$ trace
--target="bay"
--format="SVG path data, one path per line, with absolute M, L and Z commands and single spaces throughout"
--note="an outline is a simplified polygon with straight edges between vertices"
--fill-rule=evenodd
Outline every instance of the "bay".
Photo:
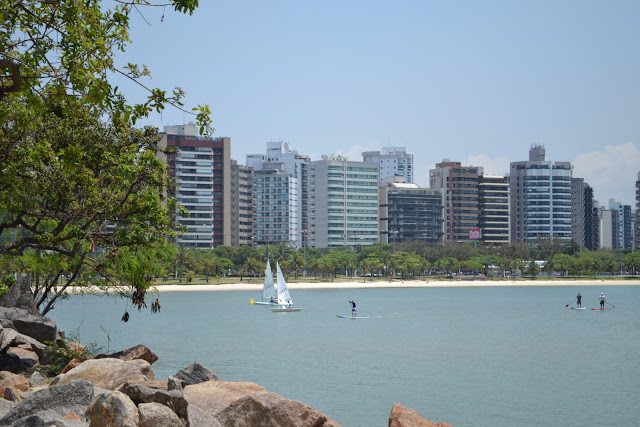
M 637 366 L 640 355 L 640 286 L 515 286 L 511 287 L 476 287 L 293 290 L 292 298 L 303 311 L 295 313 L 273 313 L 265 306 L 249 305 L 250 298 L 259 298 L 257 291 L 161 292 L 162 312 L 129 310 L 131 317 L 128 323 L 119 321 L 128 304 L 124 300 L 101 296 L 72 296 L 49 314 L 68 335 L 77 335 L 83 344 L 95 342 L 105 351 L 117 351 L 143 343 L 160 357 L 153 367 L 156 378 L 165 378 L 197 360 L 217 374 L 224 381 L 251 381 L 289 399 L 298 400 L 327 415 L 343 426 L 387 426 L 389 411 L 398 402 L 432 421 L 449 423 L 455 426 L 528 426 L 637 425 L 640 414 L 640 371 Z M 349 299 L 357 301 L 359 315 L 369 319 L 340 319 L 336 314 L 350 314 Z M 600 291 L 606 293 L 611 310 L 594 311 Z M 571 310 L 564 305 L 574 305 L 576 292 L 582 292 L 584 310 Z

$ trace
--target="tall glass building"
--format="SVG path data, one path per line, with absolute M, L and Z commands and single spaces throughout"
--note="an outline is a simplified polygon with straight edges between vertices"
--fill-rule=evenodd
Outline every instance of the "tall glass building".
M 511 162 L 510 167 L 510 204 L 511 226 L 511 240 L 515 243 L 531 243 L 539 238 L 560 239 L 568 241 L 572 238 L 572 165 L 568 162 L 555 162 L 545 159 L 545 149 L 542 145 L 534 144 L 530 148 L 528 161 Z

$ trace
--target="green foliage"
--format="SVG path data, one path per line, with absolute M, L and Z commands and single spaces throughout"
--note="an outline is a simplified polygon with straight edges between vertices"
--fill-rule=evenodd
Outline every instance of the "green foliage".
M 48 348 L 48 358 L 49 364 L 43 367 L 48 372 L 53 375 L 57 375 L 61 373 L 64 368 L 69 362 L 75 358 L 87 358 L 95 356 L 102 353 L 102 347 L 98 346 L 95 342 L 87 346 L 83 346 L 79 345 L 79 337 L 77 329 L 71 336 L 58 341 L 47 341 L 44 343 Z
M 15 283 L 15 277 L 12 275 L 5 275 L 0 278 L 0 297 L 1 297 L 8 292 L 9 288 Z

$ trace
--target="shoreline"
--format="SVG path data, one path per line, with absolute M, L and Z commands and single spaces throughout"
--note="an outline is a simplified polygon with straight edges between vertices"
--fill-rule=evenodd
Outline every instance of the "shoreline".
M 520 286 L 524 287 L 533 286 L 537 287 L 552 286 L 640 286 L 640 280 L 571 280 L 566 281 L 554 280 L 541 280 L 495 281 L 477 280 L 479 281 L 465 280 L 441 281 L 408 281 L 402 282 L 398 281 L 376 282 L 334 282 L 312 283 L 307 282 L 287 283 L 287 287 L 291 290 L 326 289 L 356 289 L 379 288 L 401 288 L 472 287 L 515 287 Z M 235 283 L 233 284 L 203 284 L 191 285 L 187 284 L 181 285 L 172 284 L 168 285 L 157 284 L 153 286 L 160 292 L 242 291 L 260 291 L 264 286 L 260 283 Z

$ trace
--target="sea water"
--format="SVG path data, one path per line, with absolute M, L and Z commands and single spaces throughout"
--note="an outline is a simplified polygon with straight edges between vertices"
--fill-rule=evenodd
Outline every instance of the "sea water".
M 199 292 L 161 293 L 162 312 L 154 314 L 148 309 L 138 312 L 128 307 L 125 300 L 101 296 L 75 296 L 59 304 L 50 314 L 69 335 L 78 335 L 82 344 L 96 343 L 105 351 L 117 351 L 143 343 L 160 357 L 153 367 L 156 378 L 166 378 L 197 360 L 225 381 L 251 381 L 290 399 L 301 401 L 332 418 L 343 426 L 387 426 L 390 411 L 395 402 L 412 409 L 427 419 L 459 426 L 581 426 L 585 425 L 640 426 L 640 286 L 569 286 L 535 287 L 489 287 L 292 290 L 292 299 L 302 312 L 273 314 L 267 306 L 249 305 L 250 298 L 260 298 L 259 291 Z M 369 319 L 337 319 L 336 314 L 350 315 L 349 299 L 357 301 L 358 315 Z M 597 311 L 599 292 L 607 293 L 607 311 Z M 571 310 L 577 293 L 582 293 L 584 310 Z M 128 323 L 119 320 L 126 309 L 132 314 Z

